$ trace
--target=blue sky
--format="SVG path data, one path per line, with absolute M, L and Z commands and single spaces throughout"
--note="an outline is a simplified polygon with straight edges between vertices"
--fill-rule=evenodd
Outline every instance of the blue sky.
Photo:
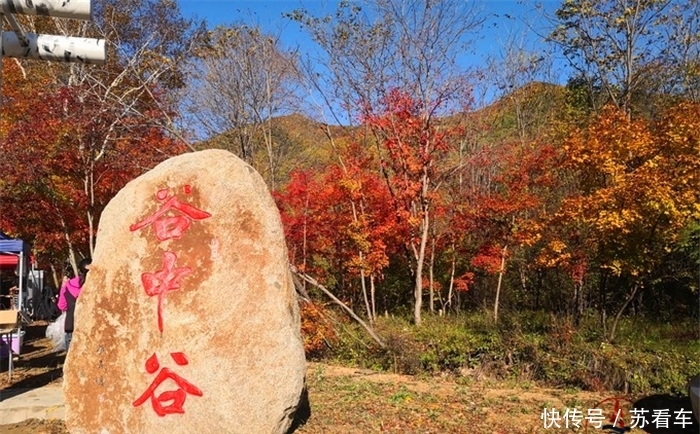
M 328 11 L 335 2 L 319 1 L 285 0 L 274 0 L 270 1 L 260 0 L 178 0 L 183 15 L 191 17 L 196 16 L 207 20 L 210 27 L 221 24 L 229 24 L 240 22 L 259 25 L 264 29 L 271 31 L 284 30 L 283 36 L 289 43 L 304 36 L 299 26 L 283 18 L 283 14 L 299 8 L 305 8 L 310 11 L 319 12 Z
M 282 43 L 289 47 L 299 47 L 302 53 L 314 50 L 314 44 L 296 23 L 284 18 L 283 14 L 299 8 L 306 9 L 315 15 L 325 15 L 334 11 L 337 1 L 327 0 L 177 0 L 184 16 L 191 17 L 196 16 L 206 20 L 210 26 L 240 22 L 257 25 L 274 34 L 281 32 Z M 489 18 L 488 22 L 475 45 L 476 55 L 472 61 L 491 53 L 497 53 L 502 47 L 509 34 L 525 35 L 530 45 L 537 46 L 538 37 L 529 30 L 525 20 L 539 26 L 538 14 L 535 10 L 535 0 L 481 0 L 476 3 Z M 552 10 L 562 2 L 555 0 L 540 1 L 547 10 Z
M 284 18 L 283 14 L 301 8 L 316 16 L 330 15 L 335 11 L 338 1 L 333 0 L 177 0 L 184 16 L 205 19 L 210 27 L 221 25 L 241 23 L 260 26 L 264 30 L 272 34 L 279 34 L 282 46 L 297 49 L 302 56 L 309 54 L 313 58 L 317 48 L 313 42 L 297 23 Z M 473 45 L 473 52 L 464 52 L 458 61 L 463 68 L 468 69 L 486 66 L 485 58 L 489 55 L 498 57 L 509 39 L 517 39 L 528 52 L 538 52 L 542 47 L 541 38 L 529 28 L 541 28 L 544 22 L 541 18 L 541 12 L 536 10 L 536 0 L 482 0 L 475 3 L 487 19 L 482 31 L 477 35 Z M 476 105 L 480 106 L 491 103 L 501 93 L 491 80 L 475 91 Z M 550 14 L 561 4 L 561 0 L 538 0 Z M 537 78 L 539 80 L 561 82 L 561 74 L 555 77 Z M 555 68 L 563 70 L 561 60 Z

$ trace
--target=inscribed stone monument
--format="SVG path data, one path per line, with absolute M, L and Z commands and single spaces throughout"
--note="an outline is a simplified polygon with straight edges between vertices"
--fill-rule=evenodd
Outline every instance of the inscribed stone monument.
M 260 175 L 230 152 L 209 150 L 173 157 L 126 185 L 105 208 L 100 220 L 92 266 L 77 305 L 74 338 L 63 370 L 67 428 L 74 434 L 177 433 L 283 434 L 289 429 L 304 388 L 305 362 L 297 301 L 290 272 L 280 215 Z

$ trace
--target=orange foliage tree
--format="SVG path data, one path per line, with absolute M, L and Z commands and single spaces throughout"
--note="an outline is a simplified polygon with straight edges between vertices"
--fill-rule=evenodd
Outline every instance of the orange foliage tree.
M 437 188 L 447 169 L 445 164 L 451 138 L 456 136 L 458 129 L 439 125 L 433 116 L 441 102 L 433 103 L 436 107 L 427 107 L 415 98 L 397 89 L 393 89 L 382 99 L 380 107 L 375 110 L 368 110 L 363 120 L 376 136 L 382 158 L 381 169 L 391 196 L 391 202 L 394 207 L 397 225 L 402 228 L 404 236 L 403 243 L 411 261 L 411 273 L 414 278 L 414 323 L 420 326 L 424 284 L 423 279 L 424 268 L 430 235 L 432 213 L 439 197 Z
M 603 274 L 627 283 L 629 290 L 618 309 L 609 334 L 609 339 L 614 339 L 617 324 L 624 310 L 639 291 L 652 276 L 656 268 L 671 251 L 681 232 L 691 221 L 700 218 L 700 162 L 700 105 L 684 103 L 671 109 L 660 119 L 654 122 L 642 119 L 631 120 L 623 111 L 608 106 L 587 129 L 573 132 L 565 143 L 565 167 L 577 180 L 577 190 L 564 199 L 558 212 L 551 223 L 559 228 L 560 235 L 549 240 L 545 254 L 551 265 L 565 265 L 573 269 L 595 264 Z
M 298 171 L 293 173 L 287 186 L 275 194 L 284 225 L 290 252 L 290 259 L 300 271 L 318 276 L 326 285 L 341 290 L 339 296 L 351 305 L 365 305 L 368 318 L 372 319 L 376 315 L 375 280 L 381 278 L 383 271 L 389 264 L 389 256 L 395 252 L 398 233 L 387 188 L 374 172 L 370 171 L 372 157 L 363 153 L 359 146 L 351 145 L 343 157 L 343 164 L 330 164 L 320 173 L 314 174 L 310 171 Z M 371 284 L 371 294 L 361 293 L 362 303 L 356 298 L 354 281 L 364 276 L 369 277 Z
M 507 262 L 513 248 L 532 246 L 540 240 L 543 229 L 541 222 L 544 215 L 549 188 L 556 182 L 550 169 L 556 155 L 552 145 L 533 142 L 525 144 L 519 141 L 505 143 L 481 153 L 482 155 L 476 157 L 480 164 L 489 166 L 494 173 L 489 188 L 467 190 L 466 202 L 472 205 L 463 208 L 460 214 L 460 224 L 477 232 L 475 251 L 470 263 L 474 268 L 498 276 L 494 305 L 494 319 L 498 320 L 499 299 Z
M 2 206 L 0 226 L 32 243 L 35 256 L 46 264 L 57 265 L 67 256 L 73 260 L 75 254 L 90 255 L 93 247 L 97 221 L 103 208 L 124 184 L 167 157 L 186 151 L 185 147 L 166 137 L 161 130 L 144 125 L 143 119 L 122 115 L 118 107 L 111 107 L 89 98 L 90 93 L 86 92 L 79 86 L 59 86 L 46 82 L 43 86 L 22 77 L 17 67 L 10 63 L 4 72 L 3 139 L 0 145 L 3 157 L 0 161 L 0 170 L 3 174 L 0 202 Z M 110 135 L 116 127 L 124 133 Z

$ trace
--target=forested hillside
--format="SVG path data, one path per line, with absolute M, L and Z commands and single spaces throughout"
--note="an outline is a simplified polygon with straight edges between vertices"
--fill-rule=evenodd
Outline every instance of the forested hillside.
M 0 177 L 0 229 L 30 241 L 39 266 L 59 274 L 64 262 L 92 253 L 101 210 L 124 184 L 172 155 L 213 147 L 228 149 L 257 169 L 275 196 L 286 232 L 290 260 L 317 305 L 304 307 L 307 321 L 321 321 L 330 305 L 321 285 L 371 327 L 378 317 L 395 315 L 420 326 L 426 317 L 487 310 L 496 324 L 516 312 L 535 311 L 579 321 L 595 318 L 602 338 L 614 342 L 620 321 L 628 316 L 664 321 L 698 319 L 700 302 L 700 1 L 696 0 L 565 0 L 553 14 L 542 10 L 538 48 L 506 43 L 500 55 L 472 65 L 462 61 L 475 37 L 492 37 L 477 4 L 458 0 L 339 2 L 336 13 L 325 18 L 292 6 L 285 19 L 306 31 L 317 45 L 315 53 L 302 53 L 252 23 L 240 22 L 214 28 L 182 17 L 175 2 L 164 0 L 100 1 L 92 26 L 39 17 L 26 18 L 27 29 L 107 38 L 109 50 L 107 66 L 40 64 L 3 59 Z M 321 335 L 310 348 L 326 345 Z

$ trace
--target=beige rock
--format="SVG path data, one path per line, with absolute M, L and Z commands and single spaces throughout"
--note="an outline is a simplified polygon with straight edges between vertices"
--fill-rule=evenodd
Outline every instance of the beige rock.
M 244 433 L 249 434 L 285 433 L 290 426 L 304 387 L 305 363 L 298 308 L 288 264 L 287 252 L 279 213 L 260 175 L 228 151 L 209 150 L 173 157 L 126 185 L 108 205 L 101 216 L 92 266 L 77 304 L 74 336 L 64 369 L 64 388 L 67 428 L 74 434 Z M 162 333 L 159 326 L 159 299 L 162 319 Z

